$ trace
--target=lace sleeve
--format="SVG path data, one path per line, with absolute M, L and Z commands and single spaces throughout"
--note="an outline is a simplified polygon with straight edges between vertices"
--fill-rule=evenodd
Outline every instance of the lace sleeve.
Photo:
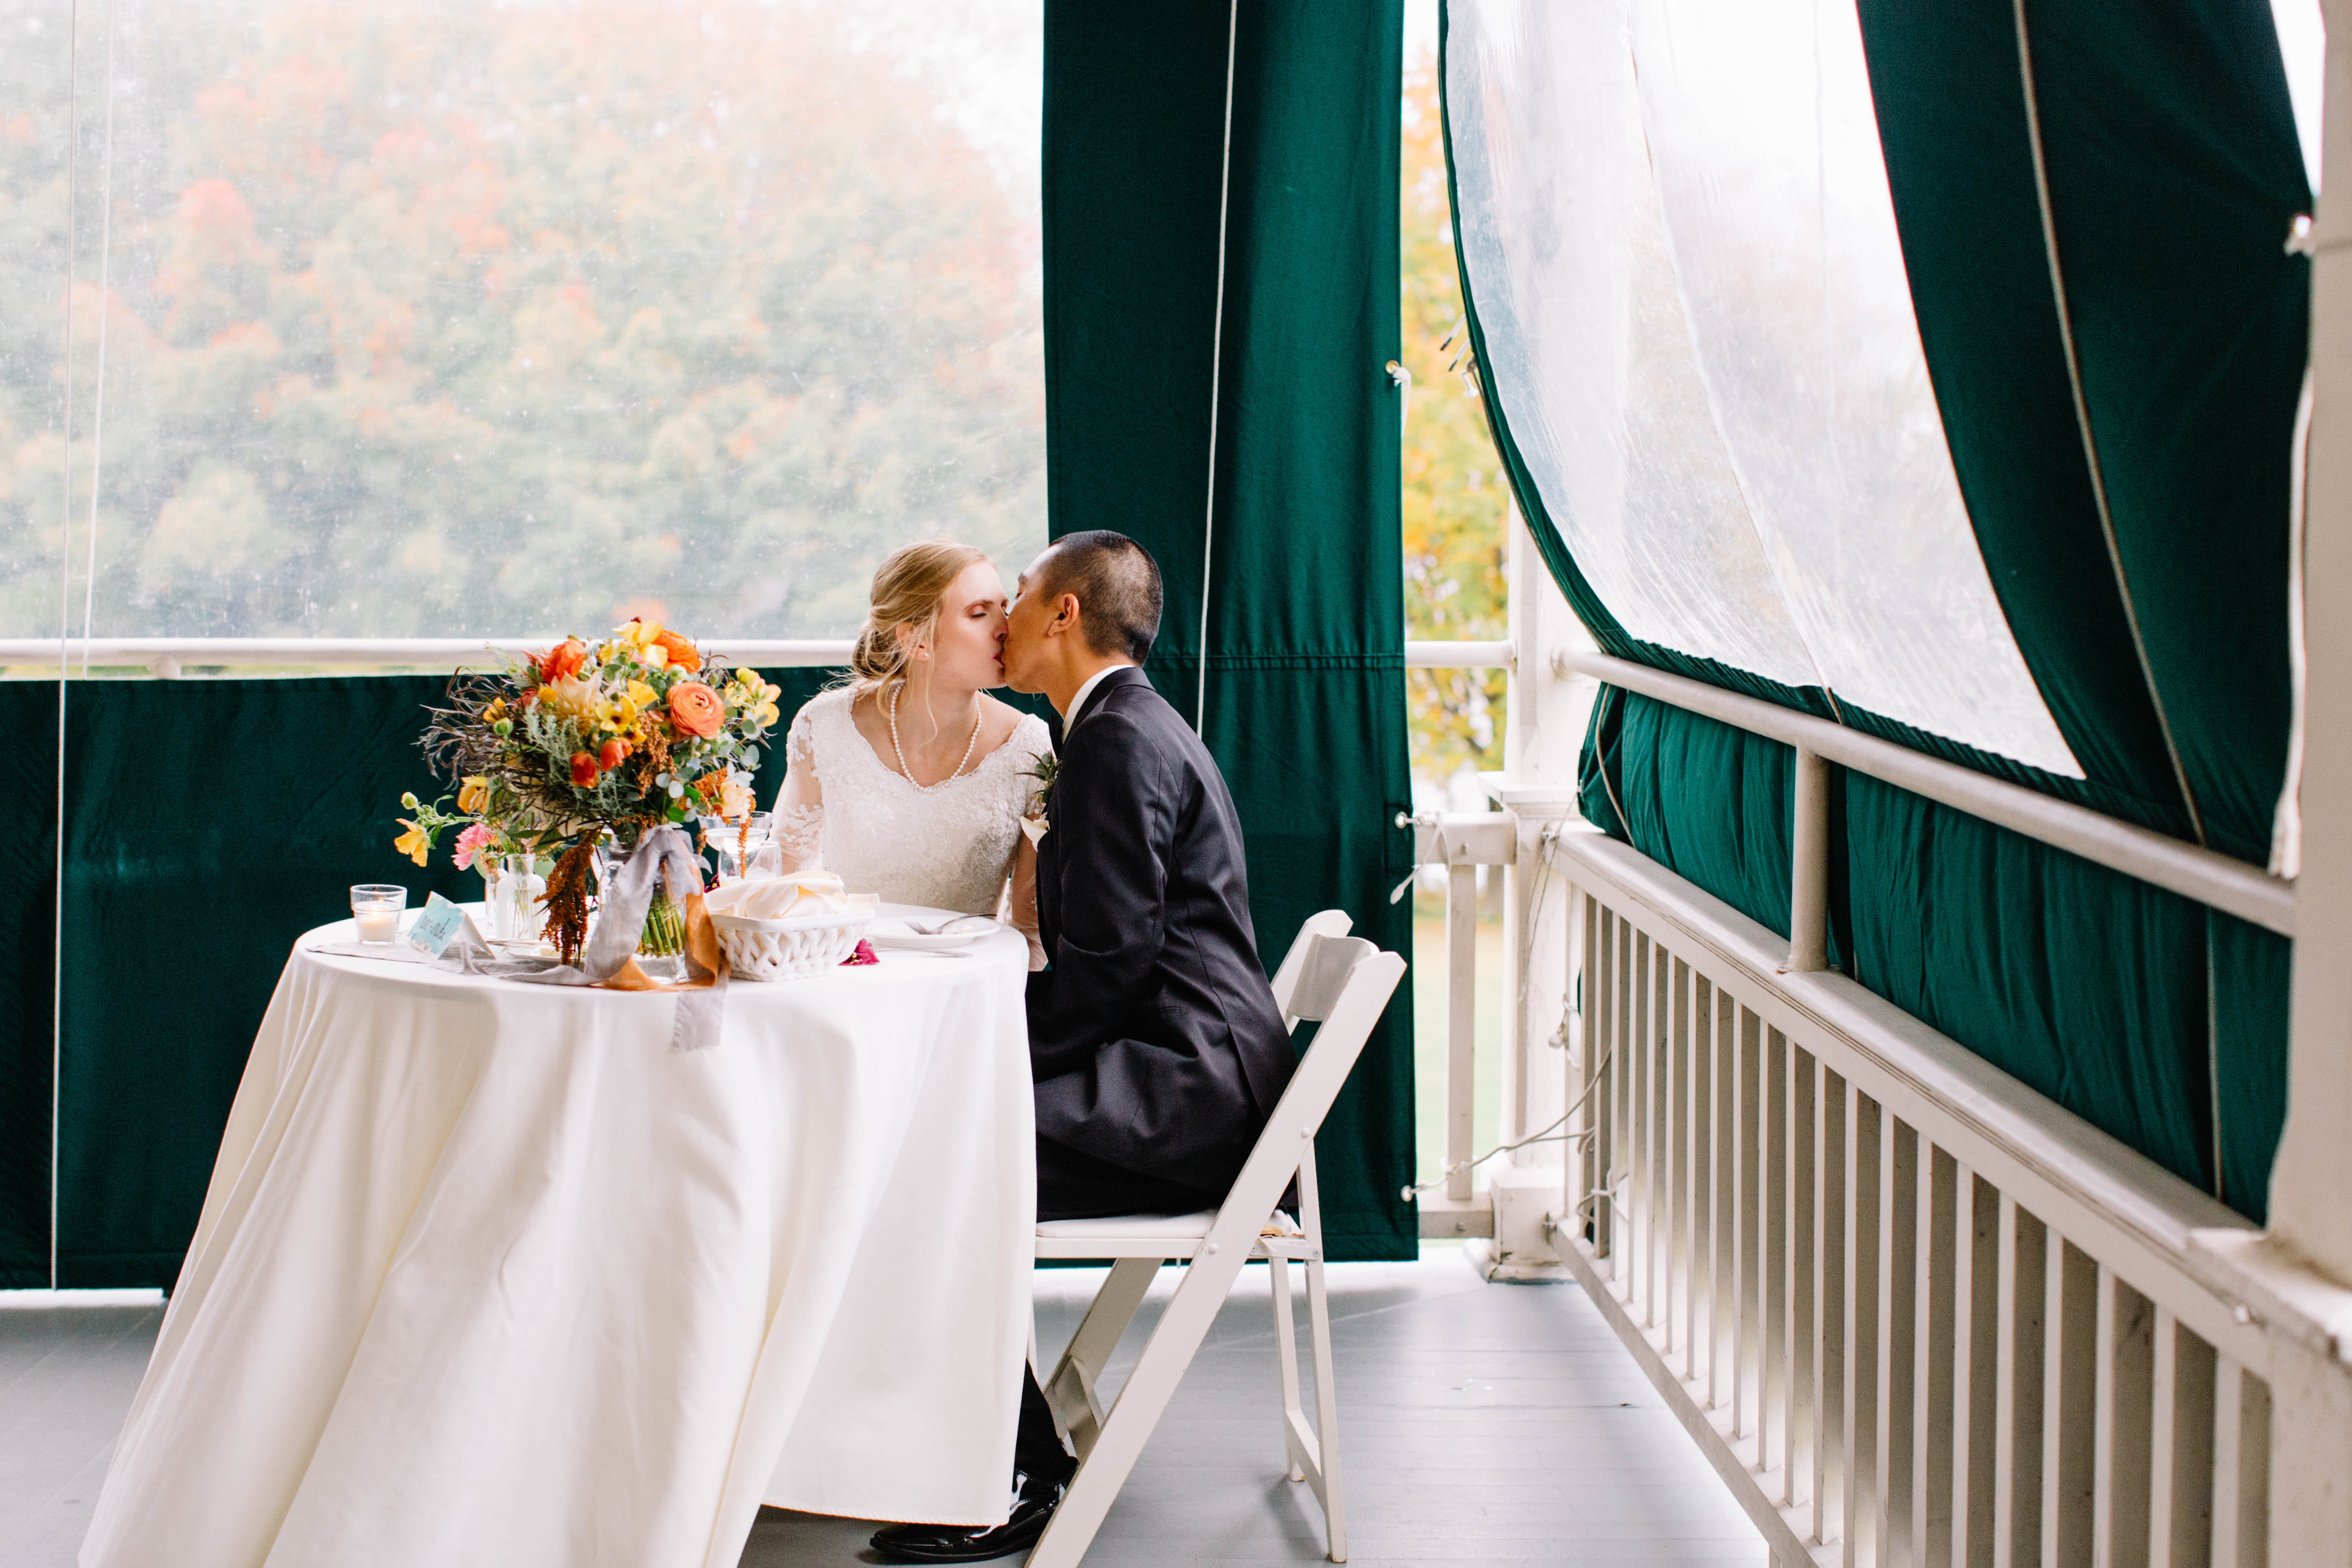
M 772 838 L 781 855 L 780 871 L 787 873 L 811 868 L 818 863 L 823 816 L 822 786 L 814 756 L 810 709 L 803 707 L 787 731 L 785 748 L 788 773 L 775 805 Z

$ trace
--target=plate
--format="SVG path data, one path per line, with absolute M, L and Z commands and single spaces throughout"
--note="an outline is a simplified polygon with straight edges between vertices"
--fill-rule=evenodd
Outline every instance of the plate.
M 992 935 L 1003 928 L 992 920 L 972 917 L 950 931 L 934 935 L 916 933 L 904 917 L 878 916 L 867 926 L 865 939 L 877 949 L 936 950 L 962 948 Z M 929 927 L 948 916 L 940 914 L 919 922 Z

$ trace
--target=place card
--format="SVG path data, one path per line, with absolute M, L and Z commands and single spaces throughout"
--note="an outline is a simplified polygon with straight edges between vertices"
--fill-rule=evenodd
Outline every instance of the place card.
M 487 945 L 473 930 L 470 919 L 462 908 L 436 892 L 430 895 L 425 909 L 415 920 L 406 934 L 408 944 L 434 958 L 440 957 L 461 930 L 473 933 L 473 942 L 467 946 L 478 945 L 487 952 Z

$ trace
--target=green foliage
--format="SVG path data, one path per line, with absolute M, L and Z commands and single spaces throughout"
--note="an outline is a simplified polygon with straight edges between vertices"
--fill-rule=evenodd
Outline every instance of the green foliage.
M 1505 530 L 1507 524 L 1507 487 L 1470 379 L 1447 185 L 1435 57 L 1425 52 L 1406 64 L 1402 156 L 1403 361 L 1413 374 L 1413 394 L 1403 442 L 1403 529 L 1408 637 L 1441 639 L 1490 639 L 1506 636 Z M 1415 775 L 1440 782 L 1464 767 L 1501 767 L 1505 678 L 1501 670 L 1413 670 L 1407 689 Z
M 844 635 L 856 625 L 873 563 L 904 540 L 944 533 L 1013 557 L 1043 542 L 1045 475 L 1035 208 L 959 129 L 938 92 L 833 5 L 712 0 L 685 11 L 649 0 L 450 8 L 178 0 L 123 18 L 117 37 L 111 163 L 100 156 L 104 99 L 85 20 L 73 324 L 72 564 L 79 579 L 99 439 L 90 392 L 106 353 L 96 628 L 163 634 L 529 634 L 646 616 L 732 635 Z M 55 631 L 59 574 L 66 92 L 61 7 L 0 0 L 0 636 Z

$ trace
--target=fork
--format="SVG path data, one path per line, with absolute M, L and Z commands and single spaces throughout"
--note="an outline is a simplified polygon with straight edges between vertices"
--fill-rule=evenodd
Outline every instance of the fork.
M 966 921 L 978 921 L 992 925 L 996 922 L 990 917 L 964 913 L 928 928 L 910 920 L 906 922 L 908 930 L 915 934 L 926 936 L 946 934 L 951 928 Z

